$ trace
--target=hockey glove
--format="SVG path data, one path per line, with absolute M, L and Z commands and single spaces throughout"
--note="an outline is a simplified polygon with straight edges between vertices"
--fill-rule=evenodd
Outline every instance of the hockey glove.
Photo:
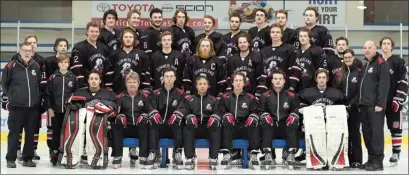
M 213 128 L 220 127 L 220 120 L 221 120 L 219 116 L 217 115 L 211 115 L 208 120 L 207 127 L 208 128 L 212 127 Z
M 182 116 L 183 116 L 180 112 L 176 111 L 170 116 L 170 117 L 168 121 L 168 124 L 171 125 L 175 124 L 180 125 L 183 118 Z
M 192 114 L 190 114 L 186 116 L 186 125 L 187 127 L 191 126 L 195 126 L 193 127 L 196 128 L 198 127 L 198 120 L 196 116 Z
M 149 116 L 147 114 L 143 113 L 139 116 L 138 117 L 136 121 L 136 125 L 137 125 L 141 124 L 139 123 L 146 124 L 149 122 Z
M 262 113 L 260 117 L 260 124 L 262 125 L 266 125 L 273 126 L 273 119 L 271 115 L 269 113 L 265 112 L 266 113 Z
M 235 120 L 234 116 L 230 113 L 227 113 L 223 116 L 222 123 L 224 127 L 230 126 L 234 126 L 235 124 Z
M 393 112 L 397 112 L 401 109 L 402 105 L 400 105 L 400 103 L 398 101 L 394 100 L 392 102 L 392 110 Z
M 115 118 L 116 116 L 116 114 L 112 106 L 107 106 L 101 102 L 97 102 L 99 103 L 95 104 L 95 112 L 100 113 L 108 114 L 108 117 L 111 118 Z
M 86 97 L 82 96 L 71 96 L 71 97 L 68 101 L 69 108 L 72 110 L 77 110 L 84 107 L 85 106 L 85 102 L 87 101 Z
M 118 123 L 123 125 L 124 128 L 126 128 L 127 124 L 126 115 L 122 114 L 120 114 L 116 117 L 115 124 L 119 124 Z
M 249 126 L 256 127 L 258 126 L 259 118 L 257 115 L 253 114 L 249 115 L 249 116 L 245 123 L 245 127 L 251 127 Z
M 292 113 L 287 117 L 286 124 L 287 126 L 291 126 L 294 122 L 298 122 L 299 120 L 299 116 L 296 114 Z
M 149 116 L 149 120 L 151 123 L 152 124 L 163 124 L 162 119 L 160 115 L 157 111 L 153 111 L 155 112 L 151 112 L 151 114 Z

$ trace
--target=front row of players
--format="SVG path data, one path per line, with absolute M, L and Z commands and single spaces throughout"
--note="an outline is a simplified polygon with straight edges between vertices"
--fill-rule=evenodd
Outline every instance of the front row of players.
M 305 122 L 307 146 L 307 167 L 319 169 L 327 166 L 341 168 L 349 166 L 347 157 L 348 139 L 347 123 L 346 98 L 340 90 L 326 86 L 330 73 L 324 69 L 319 69 L 316 74 L 317 87 L 309 88 L 302 91 L 297 95 L 289 91 L 284 90 L 285 79 L 285 73 L 278 69 L 272 72 L 272 89 L 264 93 L 259 99 L 243 90 L 246 81 L 244 73 L 236 72 L 232 75 L 232 91 L 224 94 L 219 100 L 208 94 L 209 82 L 205 76 L 197 76 L 195 83 L 197 94 L 187 96 L 182 90 L 175 87 L 176 73 L 173 69 L 164 69 L 163 74 L 163 86 L 155 91 L 150 96 L 139 89 L 140 79 L 138 73 L 131 73 L 126 76 L 126 90 L 115 97 L 115 93 L 100 88 L 101 79 L 98 72 L 91 72 L 88 81 L 89 87 L 77 90 L 70 98 L 62 127 L 60 149 L 61 153 L 61 164 L 68 168 L 73 168 L 79 163 L 85 149 L 88 164 L 94 168 L 106 168 L 108 161 L 108 136 L 112 139 L 112 153 L 114 168 L 120 167 L 123 154 L 122 138 L 133 137 L 139 139 L 139 164 L 144 168 L 155 168 L 160 156 L 158 149 L 158 138 L 169 138 L 174 139 L 173 164 L 178 170 L 184 165 L 189 169 L 194 169 L 196 155 L 194 145 L 195 139 L 209 139 L 210 145 L 209 156 L 211 169 L 215 169 L 218 164 L 218 157 L 219 151 L 224 154 L 220 164 L 227 168 L 231 167 L 232 163 L 241 159 L 240 152 L 232 148 L 232 139 L 249 139 L 249 156 L 249 165 L 251 169 L 258 164 L 257 155 L 260 149 L 265 156 L 261 163 L 263 168 L 270 169 L 275 163 L 275 156 L 271 141 L 275 138 L 287 139 L 288 144 L 283 157 L 284 161 L 291 167 L 296 166 L 295 155 L 297 151 L 303 117 Z M 324 116 L 329 128 L 340 128 L 328 130 L 329 136 L 325 135 L 325 130 L 319 130 L 315 127 L 325 128 Z M 332 149 L 326 149 L 327 136 Z M 181 156 L 184 149 L 186 159 L 184 164 Z M 331 105 L 324 108 L 315 106 Z M 87 144 L 84 146 L 85 139 Z

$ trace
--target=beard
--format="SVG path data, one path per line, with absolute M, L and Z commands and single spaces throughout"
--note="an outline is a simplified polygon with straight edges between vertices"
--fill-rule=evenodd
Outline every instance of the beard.
M 343 55 L 345 52 L 345 50 L 341 52 L 337 51 L 337 52 L 339 55 Z
M 207 58 L 211 57 L 211 51 L 200 51 L 199 53 L 199 57 L 203 59 L 209 59 Z

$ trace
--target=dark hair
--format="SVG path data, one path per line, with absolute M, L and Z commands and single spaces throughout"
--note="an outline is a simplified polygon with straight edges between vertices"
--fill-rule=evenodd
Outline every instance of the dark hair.
M 342 40 L 344 40 L 348 46 L 349 44 L 349 40 L 346 38 L 342 36 L 340 37 L 338 37 L 335 41 L 336 46 L 338 42 Z
M 115 21 L 119 20 L 118 19 L 118 16 L 116 11 L 114 9 L 110 9 L 104 13 L 103 18 L 103 24 L 106 25 L 106 19 L 109 14 L 113 15 L 115 17 Z
M 86 26 L 86 30 L 88 31 L 90 27 L 95 27 L 99 28 L 99 24 L 95 21 L 92 21 L 88 22 Z
M 286 75 L 284 71 L 280 69 L 273 69 L 270 73 L 270 74 L 272 78 L 274 74 L 281 74 L 285 77 L 283 78 L 286 78 Z
M 385 40 L 390 40 L 391 42 L 392 48 L 391 46 L 391 51 L 393 51 L 394 46 L 395 48 L 395 43 L 393 39 L 391 37 L 387 36 L 383 37 L 379 42 L 379 46 L 381 47 L 382 46 L 382 42 Z
M 284 35 L 283 27 L 281 26 L 277 23 L 273 23 L 270 27 L 270 34 L 273 27 L 274 28 L 279 28 L 281 32 L 282 35 Z
M 173 17 L 172 18 L 173 24 L 174 22 L 176 26 L 177 20 L 177 14 L 180 12 L 184 14 L 186 18 L 184 26 L 186 26 L 190 18 L 189 17 L 187 14 L 187 11 L 184 9 L 179 8 L 179 9 L 176 10 Z
M 163 77 L 165 73 L 169 72 L 173 72 L 175 76 L 177 75 L 176 70 L 172 68 L 164 68 L 162 71 L 162 75 Z
M 136 33 L 131 29 L 127 28 L 123 30 L 120 34 L 120 40 L 121 48 L 125 47 L 124 46 L 123 37 L 125 33 L 131 33 L 133 35 L 134 39 L 133 44 L 132 44 L 135 49 L 137 41 L 137 37 Z
M 243 32 L 238 35 L 236 44 L 238 48 L 239 38 L 240 38 L 244 37 L 244 39 L 245 37 L 250 46 L 252 45 L 252 42 L 251 37 L 247 32 Z M 252 51 L 252 49 L 248 49 L 250 50 L 251 53 Z
M 100 71 L 95 69 L 92 69 L 89 73 L 90 76 L 92 74 L 97 74 L 100 79 L 102 79 L 102 75 Z M 89 77 L 88 75 L 88 80 L 89 78 Z
M 329 71 L 327 69 L 323 68 L 319 68 L 315 73 L 315 77 L 314 75 L 315 79 L 317 79 L 318 74 L 323 73 L 325 73 L 328 81 L 330 77 L 329 76 Z
M 213 28 L 216 24 L 216 21 L 214 17 L 210 15 L 205 15 L 204 18 L 212 19 L 211 20 L 213 24 Z
M 234 82 L 235 77 L 238 76 L 238 75 L 243 77 L 243 82 L 246 83 L 246 75 L 241 71 L 234 71 L 231 78 L 232 82 Z
M 202 75 L 200 75 L 195 79 L 195 83 L 197 86 L 197 82 L 201 79 L 205 79 L 209 85 L 209 81 L 207 77 Z
M 70 58 L 68 54 L 61 54 L 57 57 L 58 61 L 58 62 L 65 61 L 63 60 L 68 60 L 68 64 L 70 60 Z
M 163 13 L 161 9 L 157 8 L 153 8 L 150 12 L 150 18 L 152 18 L 153 13 L 161 13 L 159 14 L 163 15 Z
M 234 12 L 232 13 L 231 13 L 229 17 L 229 21 L 230 21 L 232 17 L 238 17 L 241 24 L 242 20 L 242 19 L 239 13 L 235 12 Z
M 311 11 L 309 10 L 314 11 L 315 15 L 317 18 L 316 22 L 317 21 L 318 21 L 319 16 L 319 12 L 318 11 L 315 7 L 311 6 L 307 7 L 303 13 L 304 16 L 306 11 Z
M 56 48 L 59 44 L 61 42 L 66 42 L 67 46 L 67 51 L 69 48 L 69 44 L 67 39 L 65 38 L 57 38 L 55 41 L 55 43 L 53 49 L 56 53 L 57 52 Z
M 173 34 L 172 33 L 168 31 L 165 31 L 161 33 L 160 36 L 161 40 L 164 36 L 170 35 L 171 36 L 171 40 L 173 40 Z
M 275 14 L 277 18 L 277 14 L 280 13 L 285 14 L 285 15 L 288 20 L 288 10 L 282 9 L 279 10 L 275 12 Z
M 312 33 L 311 32 L 308 28 L 304 27 L 300 29 L 298 33 L 298 37 L 299 35 L 299 33 L 303 32 L 307 32 L 308 36 L 310 39 L 311 40 Z
M 347 66 L 344 61 L 341 66 L 341 67 L 337 73 L 337 76 L 335 77 L 335 81 L 337 85 L 340 85 L 341 84 L 344 77 L 344 73 L 347 68 Z M 353 50 L 351 49 L 346 49 L 344 53 L 343 52 L 343 56 L 348 53 L 349 53 L 353 56 L 355 56 L 355 54 Z
M 255 15 L 258 11 L 259 12 L 265 13 L 264 14 L 267 20 L 268 13 L 265 9 L 261 8 L 257 8 L 254 13 Z

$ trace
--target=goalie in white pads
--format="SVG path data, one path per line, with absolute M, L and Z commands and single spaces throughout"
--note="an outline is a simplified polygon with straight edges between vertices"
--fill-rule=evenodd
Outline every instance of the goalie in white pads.
M 60 151 L 62 155 L 60 164 L 67 168 L 75 168 L 84 152 L 84 148 L 87 155 L 88 155 L 87 159 L 88 165 L 95 169 L 98 168 L 106 168 L 108 160 L 107 120 L 111 117 L 115 117 L 116 107 L 116 95 L 111 91 L 105 90 L 100 88 L 101 79 L 98 72 L 91 72 L 88 80 L 89 88 L 82 88 L 76 91 L 70 99 L 65 117 L 63 122 L 61 136 Z M 88 144 L 84 147 L 84 136 Z
M 306 149 L 307 168 L 321 169 L 329 166 L 330 168 L 341 169 L 349 166 L 348 155 L 348 136 L 347 113 L 345 105 L 346 103 L 346 99 L 343 93 L 337 89 L 331 87 L 327 87 L 327 83 L 329 75 L 329 71 L 325 69 L 319 69 L 315 74 L 315 80 L 318 82 L 316 87 L 309 88 L 302 90 L 299 94 L 300 106 L 298 112 L 304 115 L 303 116 L 305 129 Z

